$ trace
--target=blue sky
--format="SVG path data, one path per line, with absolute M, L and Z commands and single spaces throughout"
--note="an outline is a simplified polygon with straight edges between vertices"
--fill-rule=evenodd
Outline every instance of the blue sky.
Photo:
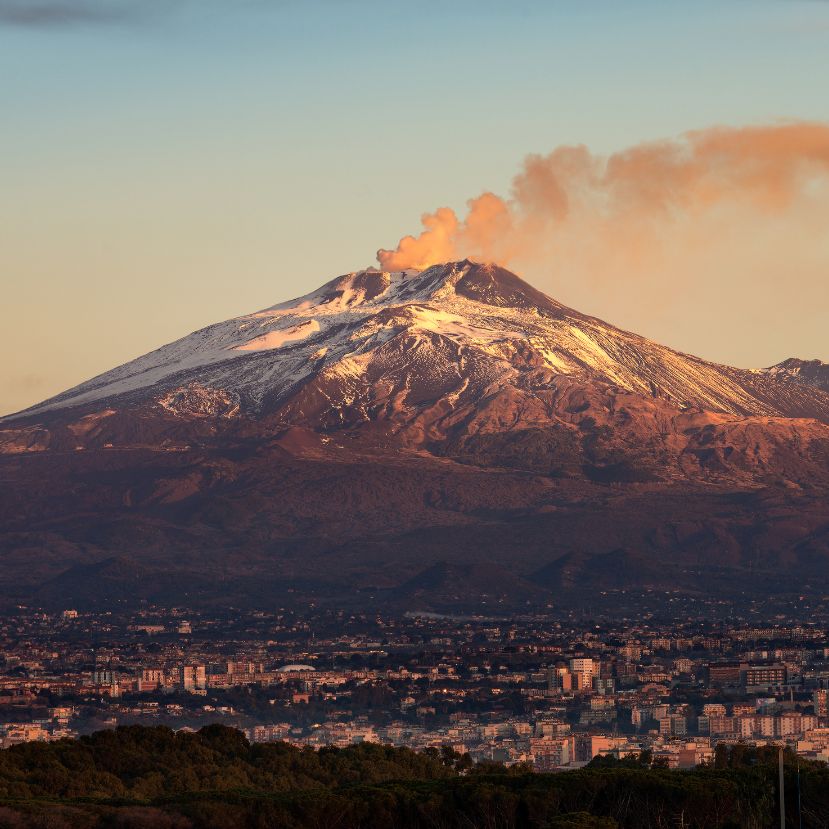
M 829 3 L 812 0 L 722 0 L 715 2 L 508 2 L 331 0 L 327 2 L 185 2 L 14 2 L 0 0 L 0 171 L 0 257 L 5 295 L 0 347 L 16 357 L 1 367 L 0 411 L 17 409 L 217 319 L 243 313 L 310 290 L 332 275 L 372 263 L 375 250 L 418 228 L 420 213 L 445 204 L 456 209 L 486 188 L 505 194 L 525 154 L 583 142 L 598 154 L 712 125 L 767 124 L 779 119 L 829 120 Z M 727 361 L 760 365 L 810 347 L 809 356 L 829 357 L 800 319 L 784 332 L 792 346 L 715 342 L 669 321 L 683 309 L 669 308 L 659 321 L 626 308 L 620 320 L 611 304 L 540 274 L 527 274 L 563 301 L 663 340 L 675 330 L 675 346 Z M 808 318 L 807 328 L 829 323 L 825 317 Z

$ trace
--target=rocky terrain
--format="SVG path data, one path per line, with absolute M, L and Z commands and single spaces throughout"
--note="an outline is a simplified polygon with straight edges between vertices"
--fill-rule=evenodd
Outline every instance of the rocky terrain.
M 411 608 L 509 607 L 578 601 L 597 592 L 648 587 L 720 592 L 724 597 L 829 588 L 829 365 L 792 358 L 768 369 L 740 370 L 682 354 L 561 305 L 500 267 L 464 261 L 406 273 L 363 271 L 338 277 L 305 297 L 203 329 L 0 422 L 0 591 L 7 599 L 50 603 L 128 601 L 262 603 L 303 601 L 394 602 Z

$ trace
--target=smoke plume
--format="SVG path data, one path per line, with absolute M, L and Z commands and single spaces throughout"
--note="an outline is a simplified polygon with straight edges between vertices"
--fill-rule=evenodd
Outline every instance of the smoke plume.
M 547 155 L 527 156 L 506 198 L 487 191 L 469 201 L 463 218 L 446 206 L 422 216 L 423 232 L 402 238 L 394 250 L 380 249 L 376 256 L 384 269 L 423 268 L 432 264 L 465 257 L 532 269 L 541 262 L 558 263 L 570 276 L 591 281 L 624 280 L 659 269 L 686 271 L 689 259 L 701 264 L 717 249 L 745 240 L 743 235 L 753 227 L 759 233 L 788 234 L 793 245 L 818 216 L 822 228 L 829 217 L 829 124 L 806 122 L 739 128 L 717 128 L 690 132 L 677 139 L 642 144 L 608 156 L 593 155 L 585 146 L 561 146 Z

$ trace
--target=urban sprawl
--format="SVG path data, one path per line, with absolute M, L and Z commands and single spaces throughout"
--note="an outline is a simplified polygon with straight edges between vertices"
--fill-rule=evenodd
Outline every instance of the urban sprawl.
M 55 740 L 127 724 L 157 724 L 191 730 L 216 721 L 242 729 L 251 741 L 281 741 L 316 747 L 369 741 L 424 749 L 449 747 L 477 762 L 526 763 L 543 772 L 578 767 L 600 754 L 620 758 L 650 751 L 656 764 L 685 769 L 712 760 L 718 743 L 784 744 L 805 758 L 829 761 L 829 635 L 825 624 L 795 622 L 781 614 L 761 623 L 755 610 L 735 615 L 721 606 L 697 606 L 686 622 L 660 622 L 660 614 L 644 611 L 617 621 L 588 620 L 584 612 L 532 614 L 518 617 L 456 616 L 411 612 L 398 614 L 317 609 L 260 611 L 161 609 L 79 611 L 70 607 L 56 613 L 22 607 L 0 618 L 0 748 L 27 741 Z M 657 598 L 642 594 L 643 608 Z

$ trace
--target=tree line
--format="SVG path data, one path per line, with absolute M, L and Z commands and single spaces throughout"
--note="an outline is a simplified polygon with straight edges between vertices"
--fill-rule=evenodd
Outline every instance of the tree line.
M 654 764 L 648 752 L 622 761 L 599 757 L 584 768 L 553 774 L 534 773 L 526 766 L 508 767 L 495 763 L 476 763 L 448 747 L 423 751 L 372 744 L 314 750 L 281 743 L 251 744 L 239 730 L 213 724 L 194 733 L 159 727 L 130 726 L 98 732 L 75 740 L 22 744 L 0 751 L 0 829 L 101 829 L 105 827 L 152 829 L 474 829 L 772 829 L 778 821 L 776 749 L 740 745 L 719 747 L 712 765 L 678 772 Z M 824 764 L 803 761 L 786 754 L 786 781 L 789 827 L 812 829 L 829 825 L 829 771 Z

